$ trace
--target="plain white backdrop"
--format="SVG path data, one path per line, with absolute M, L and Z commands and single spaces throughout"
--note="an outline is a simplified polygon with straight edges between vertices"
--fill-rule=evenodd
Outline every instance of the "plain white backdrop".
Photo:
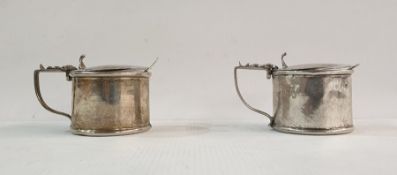
M 245 119 L 249 117 L 262 117 L 245 108 L 236 95 L 233 82 L 233 67 L 237 65 L 238 61 L 263 64 L 270 63 L 280 65 L 280 54 L 287 50 L 286 62 L 291 65 L 309 63 L 330 63 L 361 64 L 353 75 L 353 98 L 354 118 L 396 118 L 397 80 L 397 1 L 383 0 L 336 0 L 328 1 L 304 0 L 300 1 L 286 0 L 253 1 L 217 0 L 202 0 L 198 1 L 182 0 L 155 1 L 141 0 L 124 0 L 114 1 L 92 0 L 79 1 L 73 0 L 64 1 L 42 0 L 0 0 L 0 73 L 1 77 L 0 120 L 14 121 L 49 120 L 67 120 L 43 109 L 36 99 L 33 87 L 33 70 L 38 68 L 38 64 L 53 65 L 78 64 L 79 54 L 86 54 L 86 66 L 110 64 L 149 65 L 157 57 L 161 58 L 152 71 L 151 86 L 151 120 L 179 119 L 183 120 L 196 119 Z M 271 112 L 271 81 L 267 80 L 264 72 L 241 72 L 241 81 L 243 92 L 250 103 L 259 108 Z M 71 82 L 66 82 L 63 74 L 42 75 L 42 91 L 47 102 L 54 108 L 69 112 L 71 107 Z

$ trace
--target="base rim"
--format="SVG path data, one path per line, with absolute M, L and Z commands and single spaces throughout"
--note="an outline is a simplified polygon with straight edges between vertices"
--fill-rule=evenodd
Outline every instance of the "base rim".
M 101 137 L 110 136 L 117 136 L 124 135 L 135 134 L 143 132 L 150 130 L 151 126 L 150 123 L 149 125 L 144 127 L 131 129 L 113 130 L 100 130 L 90 129 L 86 130 L 82 129 L 75 129 L 71 128 L 71 133 L 72 133 L 76 135 L 87 136 Z
M 296 128 L 288 127 L 272 126 L 273 129 L 280 132 L 293 134 L 310 135 L 332 135 L 347 134 L 353 132 L 354 128 L 353 126 L 349 127 L 332 128 L 328 129 L 307 128 Z

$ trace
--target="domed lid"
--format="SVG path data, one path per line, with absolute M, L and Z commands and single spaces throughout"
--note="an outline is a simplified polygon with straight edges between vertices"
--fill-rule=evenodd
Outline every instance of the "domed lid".
M 150 66 L 148 67 L 139 66 L 117 65 L 107 65 L 90 67 L 86 67 L 83 61 L 85 57 L 83 54 L 80 58 L 80 62 L 79 69 L 70 72 L 70 76 L 73 77 L 110 77 L 129 76 L 146 77 L 150 77 L 151 73 L 150 75 L 149 69 L 154 65 L 157 60 Z

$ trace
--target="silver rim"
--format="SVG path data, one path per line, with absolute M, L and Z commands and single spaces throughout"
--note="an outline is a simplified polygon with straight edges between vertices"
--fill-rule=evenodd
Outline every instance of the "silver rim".
M 134 134 L 143 132 L 148 131 L 151 127 L 151 125 L 148 125 L 148 126 L 140 128 L 129 129 L 121 130 L 108 130 L 104 131 L 98 130 L 89 130 L 75 129 L 71 128 L 71 131 L 73 134 L 87 136 L 116 136 L 123 135 Z
M 284 127 L 272 126 L 273 129 L 280 132 L 287 133 L 297 134 L 312 135 L 330 135 L 345 134 L 350 133 L 354 130 L 353 126 L 351 127 L 336 128 L 328 129 L 310 129 L 296 128 Z

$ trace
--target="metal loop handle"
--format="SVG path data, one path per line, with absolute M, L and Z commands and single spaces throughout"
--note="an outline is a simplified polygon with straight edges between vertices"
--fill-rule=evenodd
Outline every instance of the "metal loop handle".
M 40 89 L 40 81 L 39 76 L 40 72 L 65 72 L 66 74 L 67 80 L 71 80 L 70 76 L 69 78 L 69 73 L 74 70 L 77 70 L 77 68 L 71 65 L 68 65 L 60 67 L 56 66 L 54 67 L 50 67 L 44 68 L 44 66 L 40 65 L 40 69 L 34 71 L 34 86 L 36 95 L 41 105 L 47 110 L 54 113 L 68 117 L 70 119 L 71 119 L 71 115 L 68 114 L 63 112 L 58 111 L 54 109 L 47 105 L 45 101 L 43 100 Z
M 238 95 L 241 100 L 246 107 L 253 111 L 263 115 L 267 117 L 272 121 L 273 121 L 273 116 L 261 110 L 255 108 L 248 104 L 244 98 L 243 97 L 239 89 L 238 82 L 238 78 L 237 73 L 238 69 L 258 70 L 265 70 L 267 73 L 267 78 L 270 79 L 273 71 L 273 69 L 277 69 L 277 67 L 272 65 L 273 64 L 267 64 L 260 66 L 257 64 L 251 64 L 253 65 L 247 64 L 243 66 L 240 62 L 239 66 L 236 66 L 234 70 L 234 75 L 235 87 Z

